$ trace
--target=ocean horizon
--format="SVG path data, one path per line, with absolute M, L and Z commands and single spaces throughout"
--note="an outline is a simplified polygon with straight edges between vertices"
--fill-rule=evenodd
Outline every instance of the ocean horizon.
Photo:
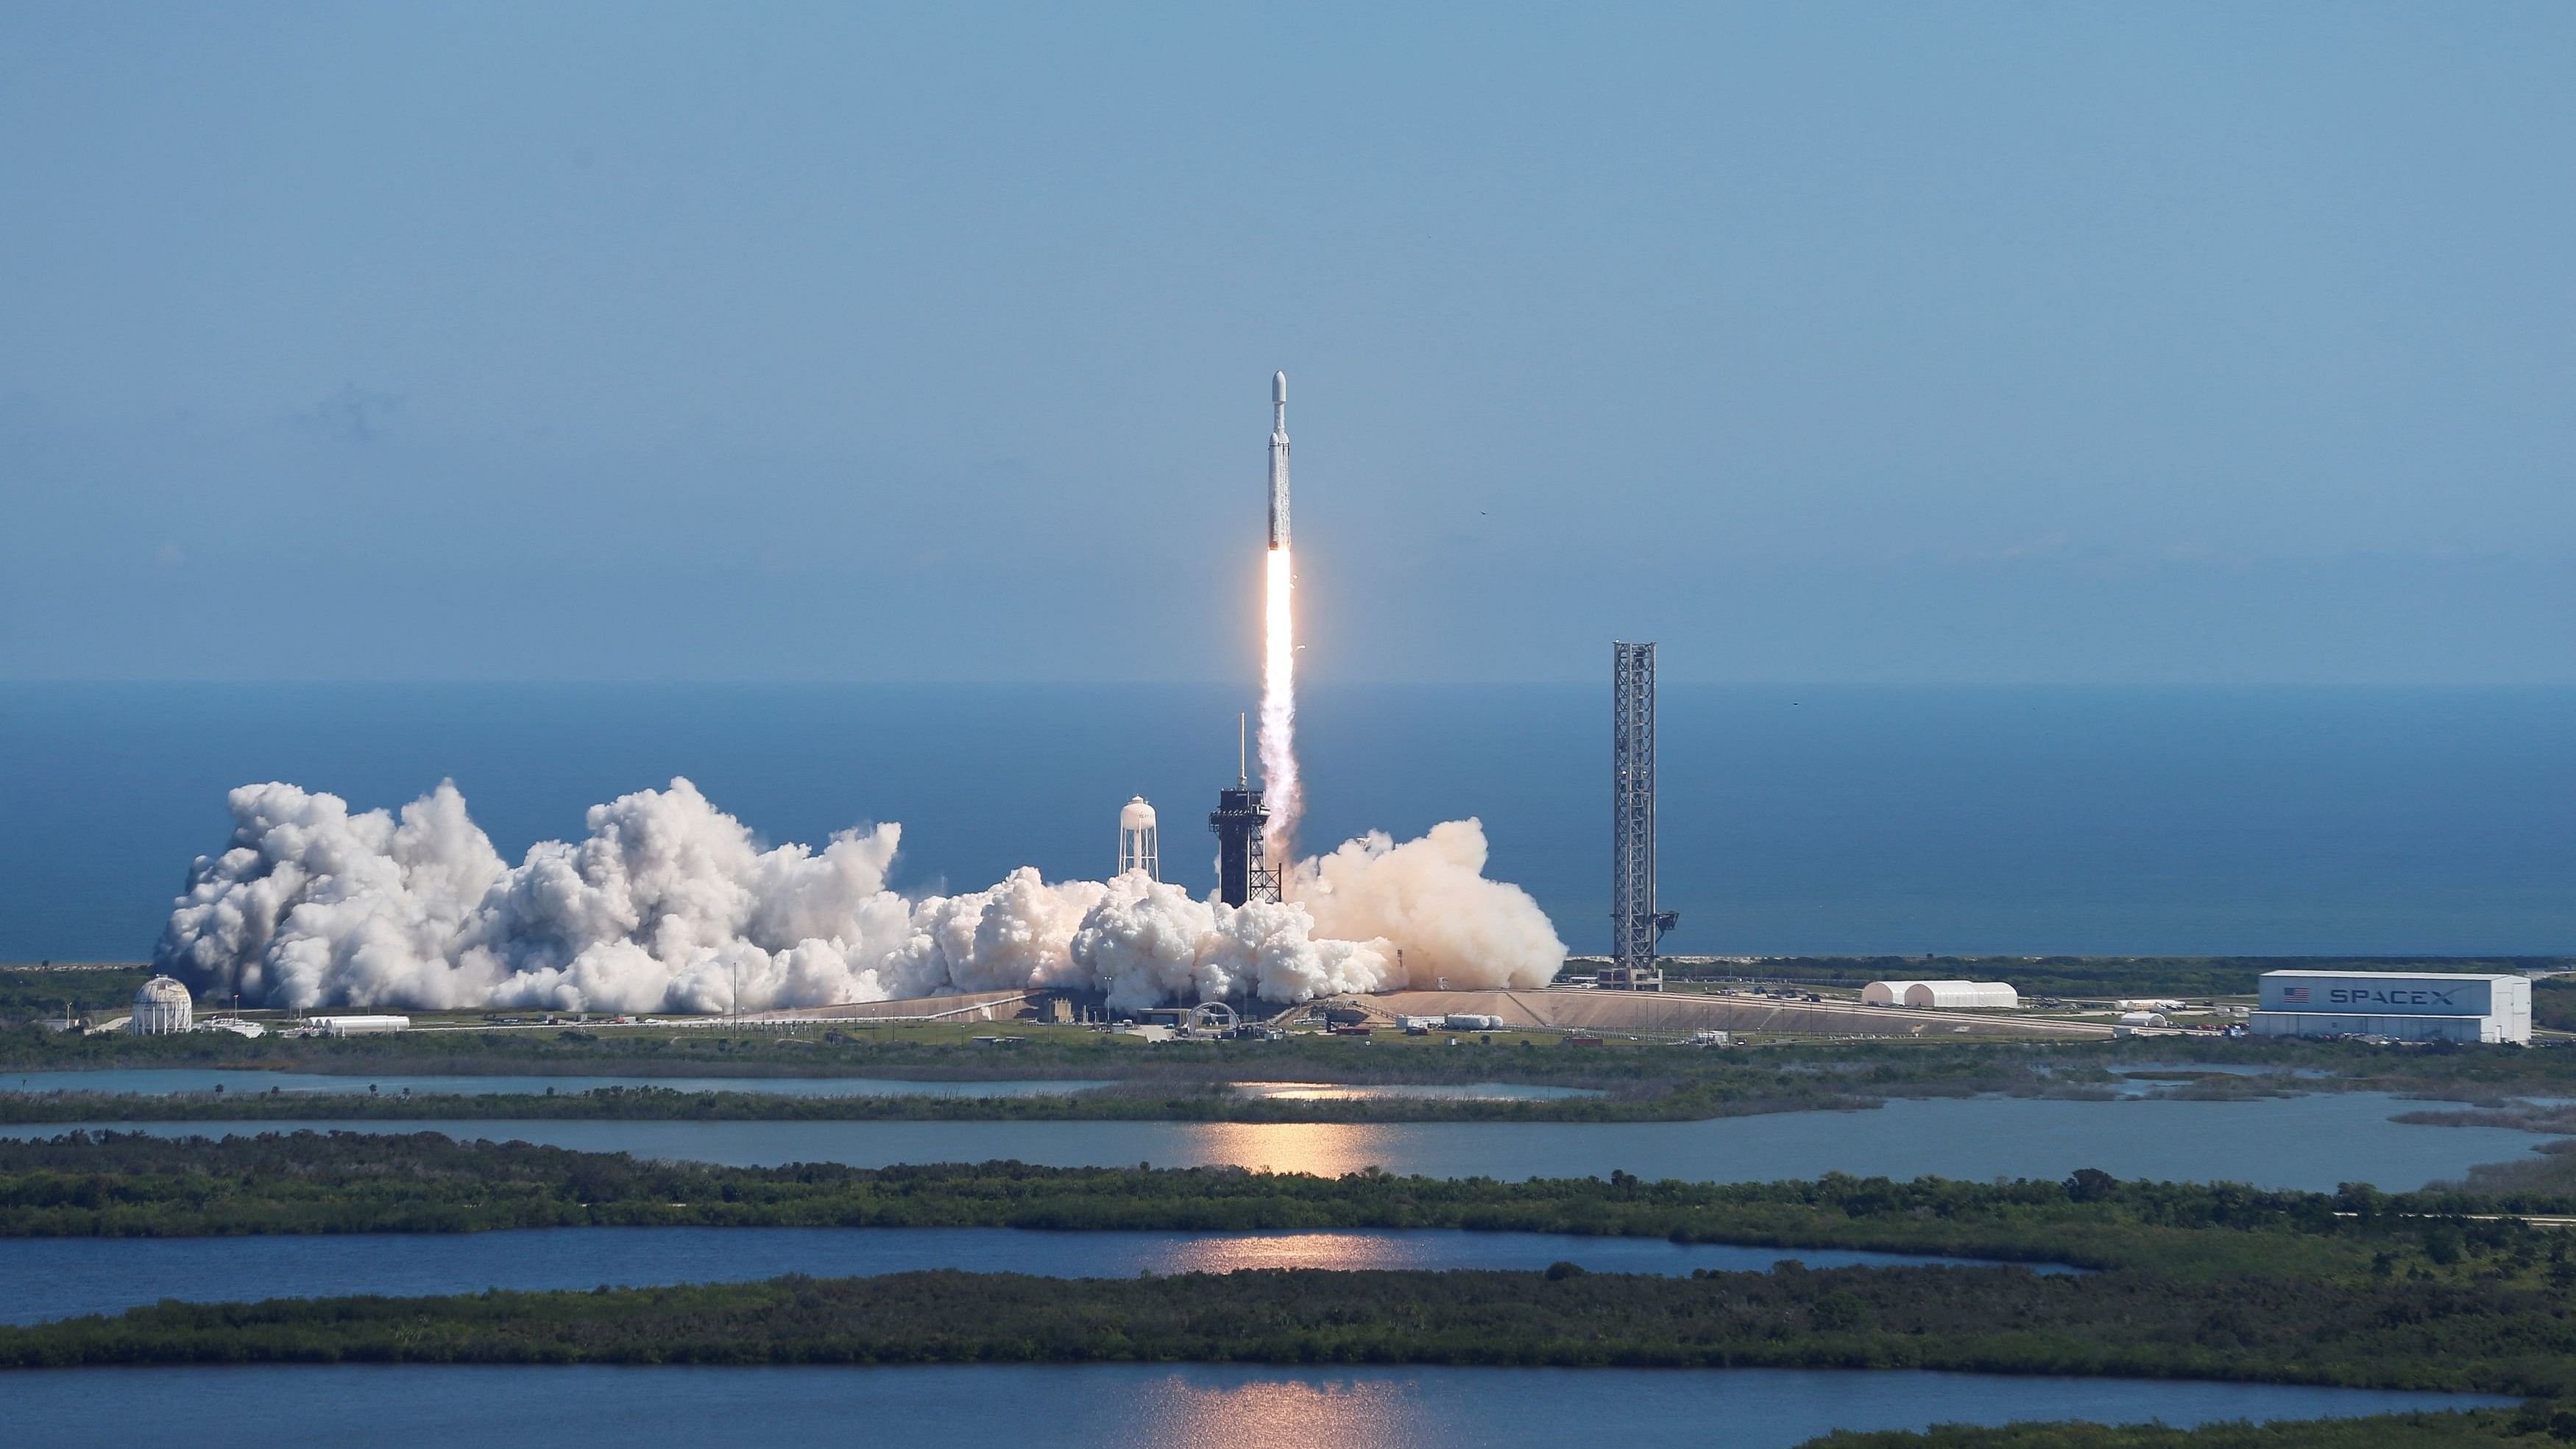
M 1946 954 L 2543 955 L 2576 953 L 2576 690 L 2553 688 L 1665 685 L 1661 701 L 1660 893 L 1682 922 L 1665 947 L 1676 954 Z M 0 688 L 0 960 L 145 958 L 193 859 L 227 843 L 226 790 L 272 778 L 342 795 L 356 808 L 398 807 L 450 778 L 507 858 L 541 838 L 579 836 L 587 806 L 684 775 L 767 842 L 808 841 L 876 820 L 905 826 L 895 885 L 909 893 L 978 888 L 1027 863 L 1055 880 L 1111 870 L 1118 806 L 1142 793 L 1162 815 L 1164 875 L 1203 895 L 1214 883 L 1205 813 L 1236 771 L 1235 718 L 1251 691 L 1222 685 L 458 684 L 20 683 Z M 1575 953 L 1607 944 L 1608 689 L 1603 685 L 1314 686 L 1300 702 L 1309 853 L 1371 828 L 1406 838 L 1445 818 L 1479 817 L 1492 843 L 1490 874 L 1528 888 Z

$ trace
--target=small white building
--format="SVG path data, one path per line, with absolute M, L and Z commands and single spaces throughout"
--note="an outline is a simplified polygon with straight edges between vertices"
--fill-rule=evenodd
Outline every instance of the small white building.
M 2247 1020 L 2252 1034 L 2267 1036 L 2367 1035 L 2396 1039 L 2528 1044 L 2531 1036 L 2531 986 L 2527 976 L 2285 970 L 2263 973 L 2259 985 L 2259 1004 Z
M 1868 983 L 1861 996 L 1864 1004 L 1953 1009 L 2017 1009 L 2020 1004 L 2017 992 L 2009 983 L 1956 980 L 1891 980 Z
M 193 1026 L 192 994 L 183 983 L 166 975 L 156 975 L 142 985 L 136 994 L 127 1029 L 138 1035 L 187 1033 Z

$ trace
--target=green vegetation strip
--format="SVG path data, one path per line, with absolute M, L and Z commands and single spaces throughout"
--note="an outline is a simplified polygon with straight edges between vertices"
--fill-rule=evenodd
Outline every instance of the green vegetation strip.
M 166 1067 L 300 1070 L 344 1074 L 482 1074 L 736 1077 L 753 1087 L 761 1076 L 1115 1080 L 1126 1087 L 1089 1098 L 742 1100 L 755 1094 L 665 1094 L 591 1101 L 571 1092 L 475 1098 L 471 1116 L 685 1115 L 1042 1118 L 1142 1115 L 1192 1120 L 1645 1120 L 1864 1105 L 1889 1099 L 1981 1095 L 2102 1098 L 2117 1094 L 2120 1068 L 2160 1071 L 2182 1095 L 2206 1099 L 2368 1088 L 2469 1102 L 2576 1094 L 2576 1049 L 2439 1046 L 2399 1049 L 2319 1041 L 2161 1037 L 2092 1043 L 1988 1041 L 1782 1041 L 1724 1050 L 1613 1040 L 1606 1047 L 1566 1048 L 1552 1034 L 1344 1038 L 1300 1033 L 1279 1041 L 1172 1041 L 1150 1047 L 1136 1037 L 1026 1024 L 868 1026 L 815 1024 L 800 1033 L 734 1031 L 718 1027 L 595 1026 L 506 1031 L 418 1031 L 377 1037 L 248 1039 L 220 1030 L 156 1037 L 50 1033 L 30 1024 L 0 1029 L 0 1120 L 257 1119 L 312 1113 L 311 1098 L 240 1090 L 160 1098 L 92 1099 L 6 1092 L 13 1072 Z M 1230 1101 L 1200 1089 L 1231 1080 L 1297 1080 L 1361 1085 L 1514 1082 L 1599 1089 L 1605 1097 L 1520 1103 Z M 460 1111 L 454 1097 L 333 1108 L 386 1118 Z
M 1997 1427 L 1943 1425 L 1927 1431 L 1837 1432 L 1808 1441 L 1797 1449 L 2508 1449 L 2539 1449 L 2576 1440 L 2576 1411 L 2561 1410 L 2544 1400 L 2517 1410 L 2487 1410 L 2255 1424 L 2229 1422 L 2182 1430 L 2158 1425 L 2107 1426 L 2077 1423 L 2028 1423 Z
M 1762 1184 L 1648 1182 L 1631 1175 L 1521 1182 L 1395 1176 L 1373 1169 L 1333 1178 L 1226 1168 L 1054 1168 L 1005 1163 L 860 1168 L 824 1163 L 754 1169 L 656 1161 L 519 1143 L 458 1142 L 439 1134 L 293 1133 L 209 1140 L 79 1132 L 45 1141 L 0 1141 L 0 1236 L 189 1236 L 369 1232 L 460 1232 L 555 1226 L 818 1226 L 1210 1231 L 1442 1228 L 1661 1238 L 1788 1248 L 1845 1248 L 2145 1270 L 2197 1279 L 2282 1274 L 2351 1285 L 2484 1283 L 2537 1291 L 2576 1290 L 2576 1235 L 2492 1215 L 2576 1210 L 2569 1198 L 2485 1198 L 2436 1192 L 2391 1196 L 2358 1186 L 2330 1195 L 2202 1184 L 2122 1183 L 2089 1169 L 2064 1182 L 1979 1183 L 1848 1178 Z
M 175 1303 L 0 1332 L 0 1366 L 30 1368 L 125 1364 L 380 1363 L 832 1364 L 1186 1362 L 1911 1369 L 2179 1378 L 2555 1395 L 2576 1381 L 2576 1330 L 2553 1295 L 2499 1284 L 2336 1286 L 2289 1278 L 2190 1280 L 2140 1273 L 2045 1277 L 2007 1268 L 1924 1267 L 1651 1276 L 1588 1274 L 1563 1264 L 1546 1272 L 1249 1270 L 1229 1274 L 1075 1280 L 942 1271 L 830 1280 L 789 1277 L 764 1283 L 394 1299 L 367 1297 L 209 1305 Z

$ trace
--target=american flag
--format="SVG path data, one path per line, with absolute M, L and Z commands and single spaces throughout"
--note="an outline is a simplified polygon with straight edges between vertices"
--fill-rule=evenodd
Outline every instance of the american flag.
M 2283 988 L 2282 998 L 2285 1004 L 2308 1004 L 2310 1000 L 2310 988 L 2303 986 L 2287 986 Z

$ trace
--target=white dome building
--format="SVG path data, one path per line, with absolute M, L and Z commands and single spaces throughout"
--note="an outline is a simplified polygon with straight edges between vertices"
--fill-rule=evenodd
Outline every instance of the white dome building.
M 193 1027 L 193 1007 L 191 994 L 184 984 L 167 975 L 157 975 L 139 987 L 134 1000 L 129 1030 L 138 1035 L 186 1033 Z
M 1865 987 L 1862 998 L 1864 1004 L 1947 1009 L 2017 1009 L 2020 1003 L 2016 990 L 2007 983 L 1958 981 L 1895 980 L 1872 982 Z

